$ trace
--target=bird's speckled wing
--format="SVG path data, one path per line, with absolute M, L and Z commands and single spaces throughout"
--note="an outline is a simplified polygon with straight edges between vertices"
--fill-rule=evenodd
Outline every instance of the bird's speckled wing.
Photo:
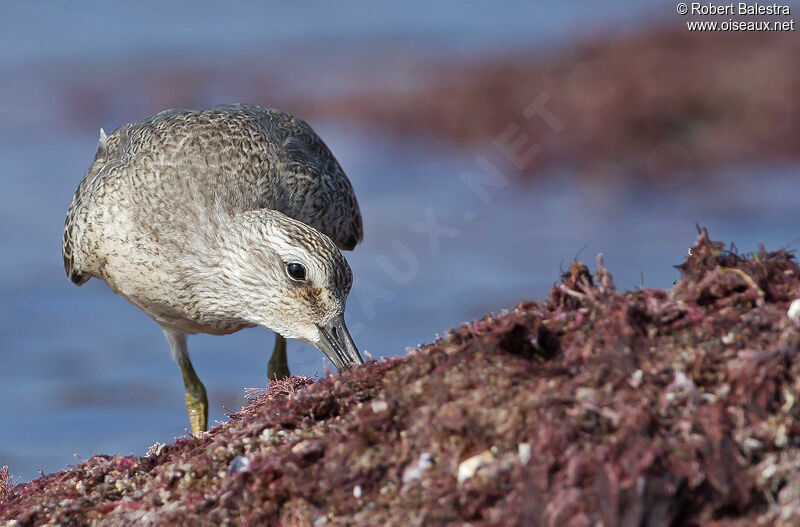
M 104 257 L 101 239 L 115 232 L 127 242 L 141 243 L 177 233 L 169 231 L 189 222 L 175 222 L 176 218 L 192 217 L 203 222 L 202 208 L 221 205 L 234 212 L 268 207 L 310 225 L 328 236 L 342 249 L 352 249 L 363 238 L 362 221 L 354 191 L 338 162 L 324 143 L 307 123 L 283 112 L 247 105 L 228 105 L 197 111 L 169 110 L 120 128 L 106 137 L 102 134 L 95 160 L 75 193 L 67 214 L 63 244 L 64 267 L 71 280 L 79 285 L 98 273 Z M 115 225 L 122 216 L 128 222 L 122 228 Z

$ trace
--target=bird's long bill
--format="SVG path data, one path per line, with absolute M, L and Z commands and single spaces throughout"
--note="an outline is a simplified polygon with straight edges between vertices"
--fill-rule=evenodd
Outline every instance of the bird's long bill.
M 348 330 L 345 324 L 343 314 L 331 320 L 328 324 L 318 326 L 321 337 L 317 345 L 320 349 L 334 364 L 338 370 L 357 364 L 363 364 L 364 362 L 350 335 Z

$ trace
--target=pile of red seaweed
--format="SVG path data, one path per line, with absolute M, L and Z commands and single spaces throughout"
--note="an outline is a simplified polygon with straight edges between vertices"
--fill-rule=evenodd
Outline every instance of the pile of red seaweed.
M 273 386 L 226 422 L 197 439 L 181 439 L 169 446 L 155 445 L 146 457 L 96 456 L 78 467 L 6 489 L 0 519 L 21 526 L 55 522 L 65 525 L 92 523 L 122 525 L 436 525 L 449 522 L 489 525 L 551 526 L 800 525 L 800 362 L 797 358 L 800 326 L 786 314 L 791 302 L 800 296 L 800 268 L 786 250 L 739 255 L 702 234 L 680 269 L 683 276 L 671 291 L 644 289 L 619 294 L 599 259 L 596 275 L 576 261 L 543 305 L 525 301 L 510 312 L 465 325 L 403 358 L 391 358 L 312 383 L 310 378 L 294 377 Z

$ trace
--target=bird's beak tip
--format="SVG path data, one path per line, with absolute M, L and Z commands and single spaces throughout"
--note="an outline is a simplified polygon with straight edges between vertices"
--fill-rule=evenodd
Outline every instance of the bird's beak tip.
M 352 368 L 360 364 L 364 364 L 364 361 L 355 345 L 345 324 L 344 317 L 340 315 L 323 325 L 319 325 L 320 339 L 318 346 L 323 353 L 333 362 L 337 369 L 341 371 Z

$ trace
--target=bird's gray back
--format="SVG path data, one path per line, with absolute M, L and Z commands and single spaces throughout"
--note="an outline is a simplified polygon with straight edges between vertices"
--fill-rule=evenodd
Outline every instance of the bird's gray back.
M 169 110 L 119 128 L 106 138 L 102 136 L 94 162 L 76 192 L 67 214 L 63 248 L 65 268 L 72 281 L 81 283 L 97 272 L 93 266 L 102 265 L 101 237 L 114 236 L 114 224 L 123 225 L 125 243 L 159 243 L 164 238 L 181 239 L 181 229 L 191 228 L 193 222 L 206 221 L 205 213 L 219 207 L 233 213 L 262 208 L 274 209 L 315 228 L 328 236 L 342 249 L 352 249 L 362 238 L 362 221 L 352 186 L 335 158 L 319 136 L 303 121 L 280 111 L 245 105 L 228 105 L 198 111 Z

